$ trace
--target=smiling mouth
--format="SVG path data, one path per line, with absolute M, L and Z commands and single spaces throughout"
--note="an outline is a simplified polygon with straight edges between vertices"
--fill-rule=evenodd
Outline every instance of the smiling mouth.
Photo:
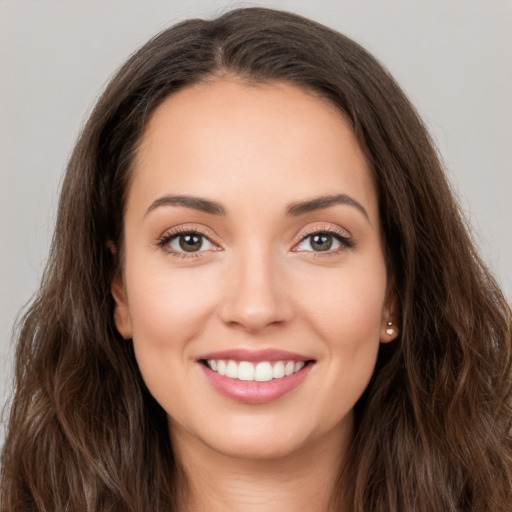
M 199 361 L 212 371 L 222 376 L 235 380 L 249 382 L 268 382 L 286 378 L 298 373 L 307 366 L 314 364 L 315 360 L 297 361 L 290 360 L 268 361 L 262 361 L 255 363 L 248 361 L 240 361 L 220 359 L 204 359 Z

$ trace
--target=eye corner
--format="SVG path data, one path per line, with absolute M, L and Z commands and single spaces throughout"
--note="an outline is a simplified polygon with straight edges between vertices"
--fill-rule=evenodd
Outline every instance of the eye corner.
M 167 255 L 183 259 L 203 257 L 206 253 L 222 251 L 222 247 L 217 243 L 212 240 L 213 236 L 199 228 L 195 226 L 179 226 L 168 230 L 156 240 L 155 245 Z M 191 237 L 190 244 L 186 241 L 187 237 Z
M 291 248 L 291 252 L 300 253 L 310 253 L 316 257 L 324 255 L 331 256 L 336 255 L 348 249 L 353 248 L 355 244 L 353 239 L 345 230 L 337 229 L 331 226 L 316 226 L 298 234 L 298 239 Z M 314 237 L 322 237 L 317 240 L 313 242 Z M 310 245 L 308 247 L 302 246 L 304 244 Z

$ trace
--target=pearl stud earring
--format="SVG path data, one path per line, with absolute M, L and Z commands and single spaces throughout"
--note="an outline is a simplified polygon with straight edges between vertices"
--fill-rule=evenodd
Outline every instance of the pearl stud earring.
M 395 331 L 394 328 L 392 328 L 393 323 L 390 321 L 388 321 L 387 324 L 386 334 L 390 336 L 394 334 Z

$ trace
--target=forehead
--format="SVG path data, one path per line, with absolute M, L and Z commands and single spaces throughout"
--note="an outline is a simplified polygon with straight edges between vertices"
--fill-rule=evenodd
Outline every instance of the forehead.
M 233 80 L 220 80 L 198 84 L 171 95 L 155 110 L 141 139 L 134 164 L 134 174 L 128 197 L 133 195 L 153 197 L 161 193 L 190 194 L 215 198 L 220 194 L 228 200 L 258 194 L 261 201 L 290 201 L 320 195 L 343 193 L 356 194 L 358 200 L 367 203 L 370 213 L 376 215 L 375 187 L 366 159 L 348 123 L 339 110 L 329 102 L 290 84 L 280 83 L 249 85 Z

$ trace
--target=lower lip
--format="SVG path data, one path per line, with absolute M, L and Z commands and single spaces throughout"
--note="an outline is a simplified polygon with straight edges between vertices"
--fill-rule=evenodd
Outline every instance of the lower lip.
M 300 371 L 289 376 L 264 382 L 248 381 L 243 381 L 236 379 L 229 378 L 213 371 L 203 364 L 199 363 L 202 368 L 205 375 L 214 388 L 223 395 L 233 400 L 249 404 L 264 404 L 278 399 L 299 386 L 307 376 L 313 365 L 310 363 L 303 367 Z

